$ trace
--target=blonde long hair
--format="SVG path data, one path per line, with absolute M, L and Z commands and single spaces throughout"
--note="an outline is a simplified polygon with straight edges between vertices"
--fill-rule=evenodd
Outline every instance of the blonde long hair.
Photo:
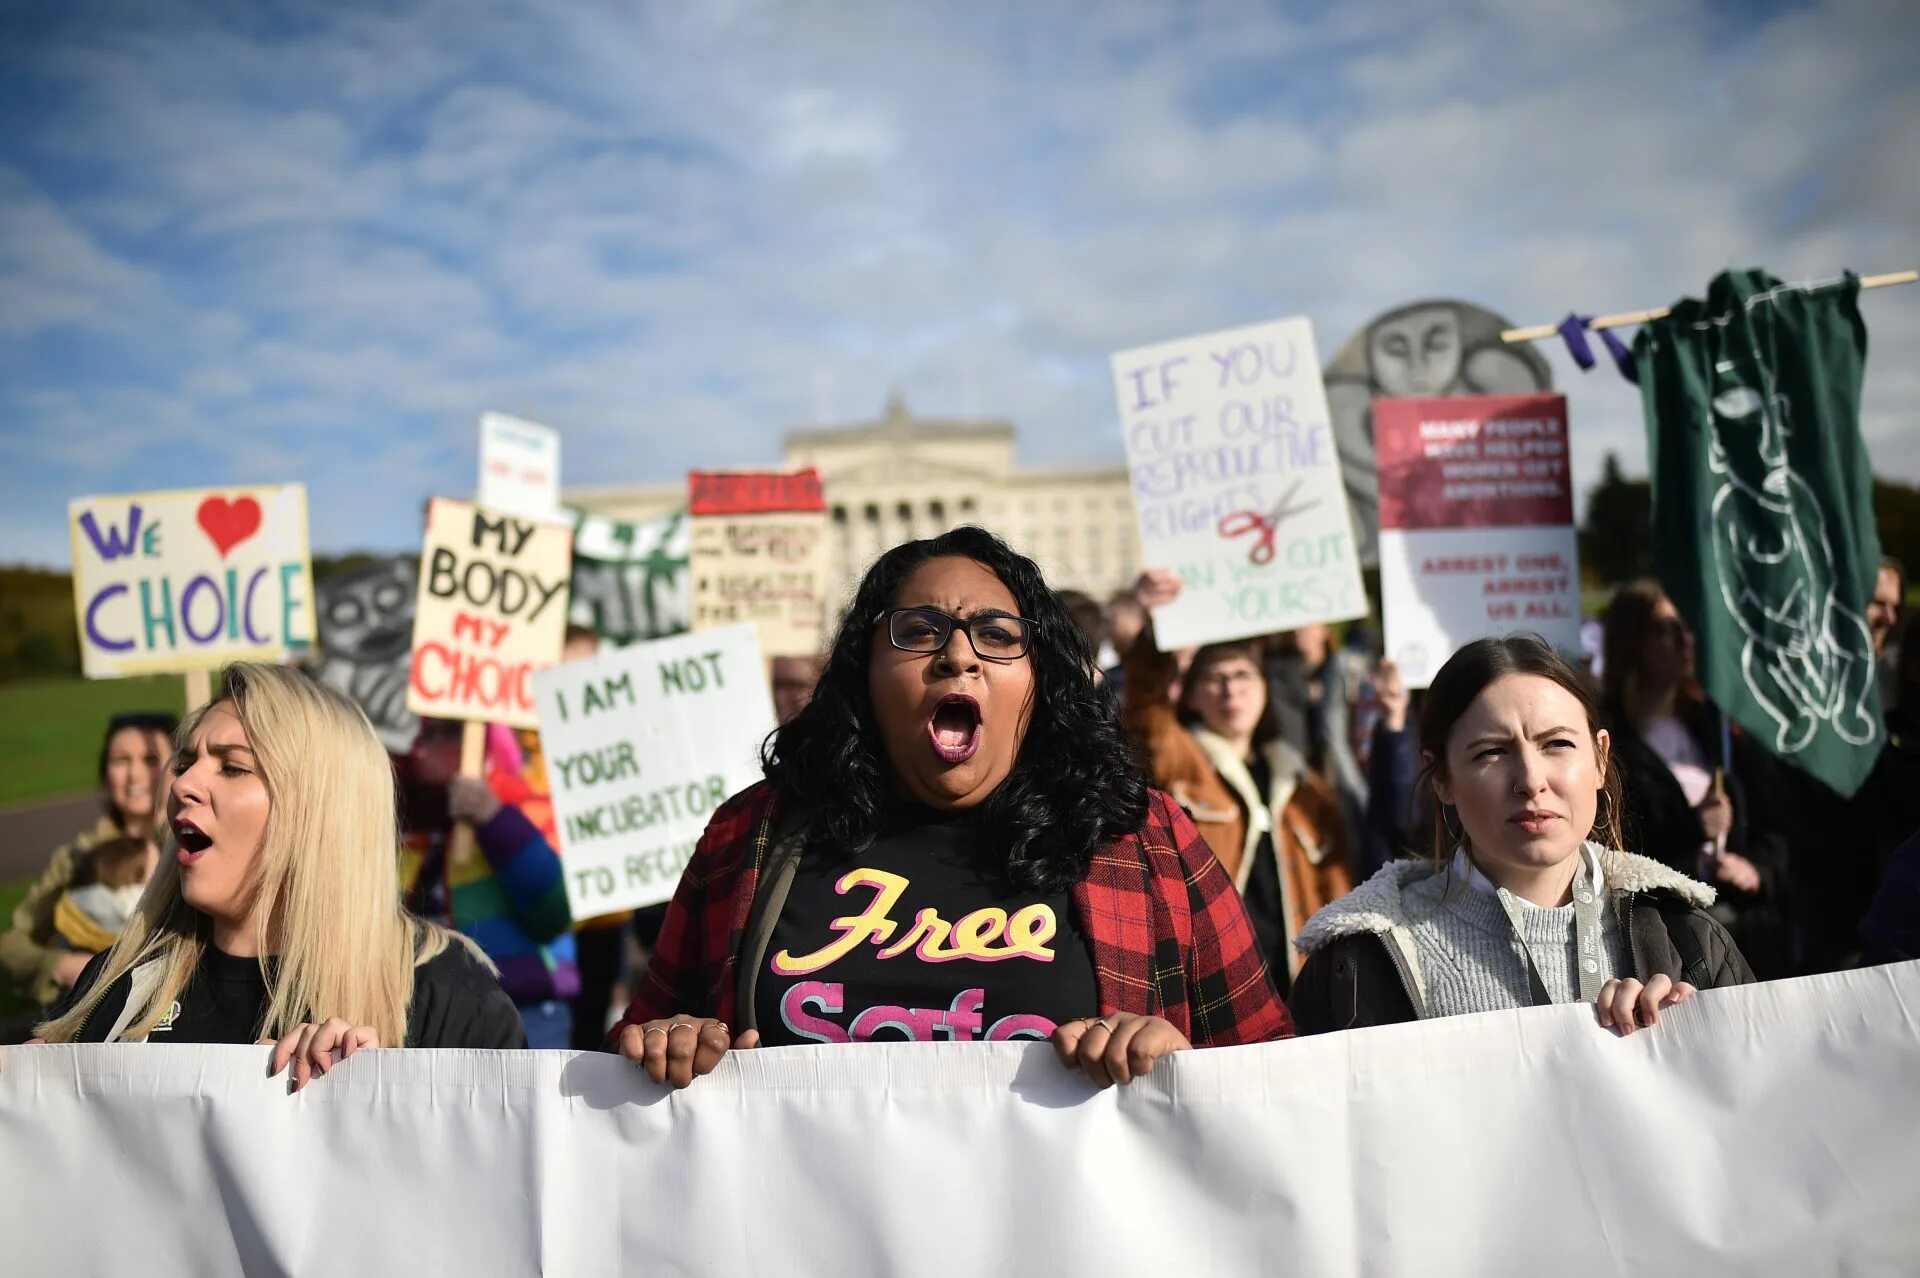
M 189 743 L 213 706 L 230 705 L 246 733 L 270 801 L 269 814 L 246 890 L 263 907 L 252 910 L 269 1003 L 261 1034 L 276 1038 L 300 1023 L 335 1017 L 374 1028 L 386 1047 L 404 1044 L 416 964 L 444 950 L 450 934 L 407 913 L 400 904 L 397 805 L 392 764 L 363 712 L 352 701 L 291 668 L 238 662 L 222 672 L 217 695 L 181 725 L 176 744 Z M 124 1038 L 142 1038 L 179 996 L 210 945 L 211 921 L 183 899 L 176 841 L 168 827 L 158 867 L 96 981 L 71 1010 L 36 1030 L 50 1042 L 74 1042 L 114 982 L 149 961 L 162 964 L 160 978 L 145 1006 L 134 1009 Z

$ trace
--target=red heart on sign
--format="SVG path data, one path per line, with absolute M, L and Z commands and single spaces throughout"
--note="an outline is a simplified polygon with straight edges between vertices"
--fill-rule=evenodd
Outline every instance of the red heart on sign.
M 212 496 L 203 501 L 197 510 L 197 522 L 217 548 L 222 558 L 236 545 L 250 537 L 260 529 L 262 517 L 259 502 L 248 496 L 234 501 Z

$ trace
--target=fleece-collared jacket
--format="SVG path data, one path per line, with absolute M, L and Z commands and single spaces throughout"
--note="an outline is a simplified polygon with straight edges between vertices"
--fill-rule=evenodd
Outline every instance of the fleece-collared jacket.
M 1428 1016 L 1425 985 L 1404 904 L 1404 890 L 1436 872 L 1427 860 L 1392 861 L 1350 894 L 1317 913 L 1295 942 L 1305 958 L 1289 1002 L 1299 1033 L 1306 1034 L 1410 1021 Z M 1714 899 L 1714 890 L 1654 860 L 1589 843 L 1585 847 L 1597 857 L 1610 903 L 1618 915 L 1632 955 L 1632 977 L 1645 983 L 1658 973 L 1706 989 L 1750 983 L 1754 975 L 1725 929 L 1705 911 Z
M 1087 876 L 1069 890 L 1094 966 L 1099 1015 L 1122 1012 L 1163 1017 L 1198 1047 L 1251 1043 L 1292 1036 L 1285 1006 L 1274 990 L 1240 898 L 1192 824 L 1166 795 L 1155 792 L 1140 830 L 1113 839 L 1093 853 Z M 773 786 L 761 781 L 716 809 L 679 881 L 646 972 L 624 1017 L 609 1033 L 605 1047 L 613 1051 L 625 1027 L 675 1015 L 713 1016 L 741 1032 L 753 1027 L 754 987 L 805 841 L 804 822 L 785 817 Z
M 1270 776 L 1266 794 L 1259 793 L 1250 768 L 1225 739 L 1200 726 L 1182 725 L 1169 699 L 1174 658 L 1158 652 L 1145 637 L 1127 655 L 1123 716 L 1130 733 L 1140 742 L 1156 785 L 1168 791 L 1188 814 L 1240 892 L 1246 892 L 1262 836 L 1271 834 L 1280 892 L 1285 961 L 1298 970 L 1292 943 L 1309 918 L 1352 888 L 1350 849 L 1338 801 L 1330 785 L 1309 768 L 1299 751 L 1281 739 L 1260 747 Z M 1277 953 L 1268 956 L 1276 968 L 1284 959 Z

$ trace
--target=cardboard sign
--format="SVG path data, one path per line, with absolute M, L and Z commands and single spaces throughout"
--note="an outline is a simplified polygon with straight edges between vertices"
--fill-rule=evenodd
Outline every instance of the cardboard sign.
M 811 469 L 793 474 L 695 472 L 690 475 L 692 630 L 697 631 L 749 621 L 757 628 L 762 652 L 767 656 L 814 655 L 825 648 L 829 552 L 825 502 L 817 473 Z
M 498 413 L 486 413 L 480 420 L 480 480 L 477 503 L 489 509 L 536 520 L 570 522 L 560 506 L 560 436 L 555 429 Z
M 762 778 L 758 750 L 777 723 L 753 626 L 738 626 L 644 643 L 540 672 L 532 678 L 573 918 L 584 918 L 669 899 L 710 815 L 724 800 Z
M 1310 322 L 1295 318 L 1118 353 L 1111 359 L 1146 563 L 1174 569 L 1183 581 L 1183 596 L 1154 613 L 1156 638 L 1163 649 L 1248 637 L 1313 623 L 1360 617 L 1368 611 Z
M 1380 564 L 1386 653 L 1399 665 L 1410 686 L 1423 688 L 1457 647 L 1476 638 L 1518 631 L 1537 632 L 1563 651 L 1578 652 L 1580 615 L 1578 559 L 1564 396 L 1538 395 L 1379 399 L 1372 406 L 1380 477 Z
M 466 502 L 433 499 L 421 562 L 406 707 L 423 716 L 499 722 L 518 727 L 534 727 L 537 720 L 531 685 L 532 671 L 557 663 L 562 651 L 567 614 L 572 535 L 570 528 L 493 512 Z
M 92 679 L 211 669 L 239 659 L 278 660 L 291 648 L 312 643 L 314 633 L 313 588 L 308 545 L 306 494 L 302 485 L 173 491 L 75 499 L 69 506 L 75 600 L 84 673 Z

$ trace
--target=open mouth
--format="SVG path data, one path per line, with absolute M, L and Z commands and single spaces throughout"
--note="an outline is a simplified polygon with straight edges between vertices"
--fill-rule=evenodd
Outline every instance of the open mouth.
M 1534 810 L 1530 810 L 1515 815 L 1509 819 L 1509 823 L 1518 827 L 1529 834 L 1541 834 L 1558 819 L 1555 814 Z
M 953 694 L 941 699 L 928 723 L 928 734 L 934 749 L 943 761 L 952 764 L 966 761 L 976 753 L 980 744 L 982 720 L 978 703 L 970 696 Z
M 172 823 L 178 849 L 178 857 L 182 865 L 192 864 L 212 845 L 212 839 L 191 822 L 184 820 L 178 820 Z

